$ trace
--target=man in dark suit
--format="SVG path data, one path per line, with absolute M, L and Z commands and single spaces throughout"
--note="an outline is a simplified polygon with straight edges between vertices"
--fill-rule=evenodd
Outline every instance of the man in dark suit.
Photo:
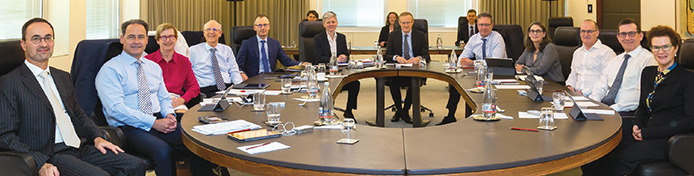
M 287 55 L 281 47 L 280 42 L 267 36 L 270 29 L 269 20 L 267 16 L 261 14 L 256 17 L 253 27 L 257 35 L 248 39 L 243 41 L 238 56 L 237 61 L 240 71 L 244 72 L 249 78 L 262 73 L 268 73 L 273 72 L 276 67 L 277 59 L 285 66 L 303 65 L 306 63 L 301 63 L 290 58 Z
M 479 32 L 479 30 L 476 23 L 477 18 L 476 11 L 473 9 L 469 9 L 471 10 L 468 10 L 466 18 L 468 22 L 467 24 L 463 26 L 461 25 L 460 31 L 458 34 L 458 39 L 455 43 L 456 46 L 461 45 L 460 41 L 462 40 L 464 42 L 463 44 L 467 43 L 468 42 L 470 37 Z
M 81 109 L 75 97 L 75 92 L 68 73 L 48 66 L 48 60 L 52 55 L 54 34 L 52 25 L 44 19 L 35 18 L 26 22 L 22 28 L 22 38 L 20 42 L 25 52 L 26 59 L 24 63 L 12 71 L 0 78 L 0 149 L 6 149 L 27 153 L 31 156 L 39 169 L 39 175 L 144 175 L 144 163 L 139 159 L 127 154 L 119 147 L 103 139 L 100 131 Z
M 419 64 L 420 60 L 424 60 L 428 63 L 430 61 L 427 36 L 422 31 L 412 30 L 414 21 L 412 13 L 404 12 L 400 14 L 398 23 L 401 27 L 400 30 L 394 31 L 390 33 L 386 50 L 385 59 L 387 62 L 405 64 Z M 391 120 L 392 122 L 396 122 L 401 119 L 407 123 L 412 123 L 408 112 L 412 103 L 411 90 L 409 87 L 404 104 L 402 107 L 400 87 L 418 86 L 420 85 L 410 85 L 411 79 L 410 77 L 390 77 L 390 91 L 397 111 Z

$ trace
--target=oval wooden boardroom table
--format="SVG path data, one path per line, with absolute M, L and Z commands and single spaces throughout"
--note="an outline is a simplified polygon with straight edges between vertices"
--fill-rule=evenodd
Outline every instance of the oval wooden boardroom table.
M 316 129 L 312 132 L 290 136 L 246 142 L 237 142 L 228 138 L 224 135 L 206 136 L 191 130 L 196 125 L 201 125 L 196 118 L 200 116 L 218 114 L 231 120 L 242 119 L 261 125 L 267 119 L 265 112 L 251 112 L 252 106 L 239 107 L 233 104 L 223 112 L 198 112 L 199 105 L 192 108 L 183 117 L 180 123 L 183 130 L 182 136 L 184 143 L 191 151 L 205 159 L 222 166 L 257 175 L 353 175 L 366 174 L 389 175 L 445 174 L 468 175 L 541 175 L 559 172 L 580 166 L 600 158 L 616 147 L 621 139 L 621 118 L 618 114 L 612 115 L 600 115 L 606 120 L 597 121 L 555 120 L 558 130 L 534 132 L 510 130 L 510 127 L 533 128 L 538 127 L 538 119 L 517 119 L 518 112 L 552 106 L 549 102 L 532 102 L 527 97 L 519 96 L 517 90 L 496 90 L 498 99 L 497 105 L 505 110 L 505 114 L 515 119 L 490 122 L 475 121 L 471 118 L 460 119 L 455 123 L 439 126 L 430 126 L 423 128 L 385 128 L 368 126 L 360 122 L 357 126 L 359 142 L 353 145 L 336 144 L 341 137 L 341 130 Z M 402 75 L 434 78 L 448 82 L 455 81 L 452 87 L 461 90 L 474 84 L 475 75 L 443 73 L 442 63 L 433 62 L 425 69 L 405 67 L 398 69 L 369 70 L 359 71 L 345 70 L 341 73 L 351 75 L 341 79 L 330 79 L 331 88 L 337 88 L 356 78 L 362 78 Z M 301 102 L 292 99 L 303 95 L 296 93 L 291 95 L 267 96 L 267 102 L 286 102 L 281 117 L 282 122 L 293 122 L 298 126 L 311 124 L 318 119 L 318 102 L 307 103 L 303 108 L 298 106 Z M 237 149 L 237 147 L 268 142 L 275 141 L 291 146 L 289 149 L 251 155 Z M 482 103 L 482 95 L 478 93 L 464 92 L 461 98 L 471 113 L 481 112 L 475 102 Z M 245 81 L 249 83 L 271 83 L 270 89 L 278 89 L 280 84 L 268 78 L 276 75 L 260 75 Z M 551 83 L 544 86 L 544 90 L 557 90 L 565 88 L 557 83 Z M 373 97 L 359 97 L 361 106 L 372 104 Z M 598 103 L 601 107 L 590 107 L 598 109 L 609 109 L 606 105 Z M 448 97 L 421 97 L 434 98 L 446 101 Z M 340 92 L 335 90 L 334 97 Z

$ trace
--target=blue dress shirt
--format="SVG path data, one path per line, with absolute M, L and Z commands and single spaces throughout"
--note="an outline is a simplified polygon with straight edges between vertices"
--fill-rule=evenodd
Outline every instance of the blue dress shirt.
M 502 36 L 496 31 L 492 31 L 486 38 L 487 39 L 486 46 L 486 57 L 501 58 L 506 58 L 507 56 L 505 47 L 505 43 Z M 472 60 L 484 60 L 482 46 L 484 43 L 480 34 L 481 33 L 477 33 L 470 38 L 468 42 L 464 48 L 464 50 L 459 57 L 459 59 L 468 58 Z M 471 59 L 474 57 L 476 59 Z
M 200 87 L 204 87 L 216 85 L 211 59 L 211 53 L 210 49 L 214 48 L 206 43 L 201 43 L 190 47 L 190 60 L 192 67 L 194 73 Z M 236 60 L 231 48 L 229 46 L 219 43 L 215 48 L 218 50 L 215 52 L 218 62 L 222 77 L 225 83 L 229 83 L 238 84 L 243 82 Z
M 99 71 L 96 77 L 95 85 L 100 99 L 103 105 L 103 110 L 109 125 L 116 127 L 127 125 L 149 131 L 153 125 L 156 117 L 144 113 L 139 110 L 138 100 L 137 59 L 124 52 L 113 58 L 104 64 Z M 151 94 L 152 112 L 158 112 L 165 116 L 169 114 L 175 114 L 172 105 L 172 100 L 167 90 L 163 80 L 162 71 L 158 64 L 143 57 L 146 55 L 143 51 L 143 55 L 139 59 L 143 61 L 143 66 Z

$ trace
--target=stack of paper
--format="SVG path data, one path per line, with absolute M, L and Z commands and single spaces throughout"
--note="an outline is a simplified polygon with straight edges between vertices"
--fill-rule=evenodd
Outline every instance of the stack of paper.
M 252 155 L 255 154 L 273 151 L 286 149 L 290 148 L 290 146 L 277 142 L 271 142 L 267 144 L 263 144 L 265 143 L 237 147 L 237 149 L 238 149 Z
M 233 121 L 225 122 L 213 124 L 199 125 L 195 126 L 192 130 L 205 135 L 213 135 L 226 134 L 226 133 L 235 131 L 251 129 L 250 130 L 260 129 L 262 127 L 260 126 L 255 124 L 244 120 L 235 120 Z

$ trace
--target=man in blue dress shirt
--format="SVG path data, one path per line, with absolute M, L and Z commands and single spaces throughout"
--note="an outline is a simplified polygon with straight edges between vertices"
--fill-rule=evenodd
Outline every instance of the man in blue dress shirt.
M 231 48 L 226 45 L 218 43 L 218 39 L 222 34 L 221 24 L 214 20 L 211 20 L 204 24 L 203 32 L 206 42 L 195 45 L 190 48 L 190 61 L 201 91 L 203 93 L 208 97 L 214 96 L 216 91 L 224 90 L 233 84 L 238 84 L 248 79 L 248 76 L 239 70 L 236 60 Z
M 174 154 L 191 153 L 184 145 L 181 139 L 181 130 L 175 116 L 170 97 L 163 80 L 162 71 L 158 64 L 150 60 L 144 58 L 144 50 L 148 40 L 147 31 L 147 23 L 139 19 L 132 19 L 121 24 L 122 34 L 119 41 L 123 44 L 123 51 L 119 55 L 112 58 L 102 66 L 96 77 L 96 88 L 100 99 L 103 105 L 103 110 L 109 125 L 121 128 L 125 136 L 126 142 L 125 149 L 148 157 L 154 161 L 156 175 L 176 175 L 175 163 L 173 158 Z M 192 154 L 191 171 L 196 175 L 210 175 L 212 170 L 210 163 Z
M 468 66 L 473 65 L 474 61 L 470 58 L 477 60 L 483 60 L 488 57 L 501 58 L 507 58 L 505 44 L 502 36 L 497 32 L 492 30 L 494 23 L 492 16 L 488 13 L 485 12 L 478 15 L 477 24 L 479 29 L 479 33 L 473 35 L 469 40 L 459 58 L 459 65 L 464 66 Z M 449 123 L 456 122 L 455 114 L 457 110 L 457 106 L 460 100 L 461 95 L 452 85 L 449 89 L 449 99 L 446 107 L 449 109 L 448 115 L 437 125 L 441 125 Z
M 277 59 L 285 66 L 292 66 L 300 64 L 304 65 L 306 63 L 301 63 L 288 57 L 281 47 L 280 42 L 267 36 L 270 29 L 269 20 L 267 16 L 261 14 L 256 17 L 253 27 L 257 35 L 243 41 L 240 49 L 238 53 L 238 57 L 237 62 L 241 72 L 245 73 L 248 77 L 252 77 L 261 73 L 268 73 L 273 72 L 276 68 Z

